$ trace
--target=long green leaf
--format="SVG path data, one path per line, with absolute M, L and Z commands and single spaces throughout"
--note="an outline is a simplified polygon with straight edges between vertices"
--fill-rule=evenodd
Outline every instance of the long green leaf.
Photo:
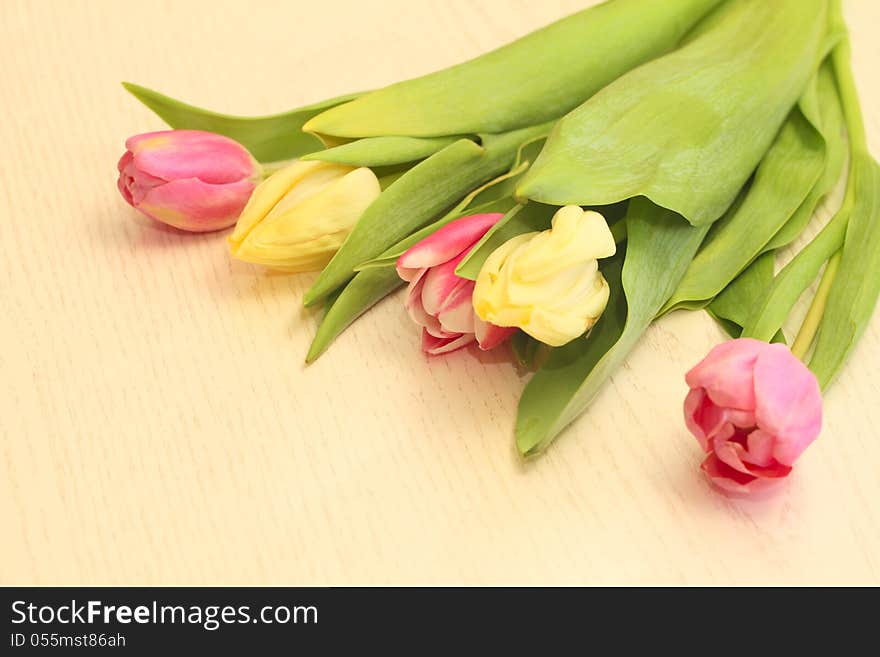
M 791 113 L 762 161 L 742 202 L 731 208 L 712 230 L 667 305 L 666 310 L 712 299 L 718 294 L 761 253 L 775 246 L 771 242 L 783 245 L 803 229 L 821 195 L 826 194 L 830 176 L 821 175 L 829 169 L 838 175 L 842 161 L 842 137 L 843 119 L 836 88 L 833 69 L 829 60 L 813 78 L 799 105 Z
M 227 136 L 244 145 L 256 159 L 262 162 L 274 162 L 298 157 L 324 148 L 322 142 L 312 135 L 302 132 L 302 127 L 308 120 L 326 110 L 356 98 L 360 94 L 352 94 L 332 99 L 279 114 L 260 117 L 241 117 L 222 114 L 186 104 L 155 91 L 132 83 L 124 82 L 123 86 L 133 95 L 174 129 L 191 129 L 209 131 Z
M 428 236 L 450 221 L 450 216 L 460 217 L 465 208 L 471 213 L 483 213 L 500 212 L 504 215 L 519 205 L 511 198 L 517 179 L 521 177 L 539 151 L 544 139 L 524 144 L 519 150 L 515 161 L 508 172 L 492 180 L 473 191 L 445 216 L 414 234 L 420 239 Z M 377 257 L 356 267 L 357 272 L 368 268 L 394 265 L 409 245 L 409 237 Z
M 499 133 L 543 123 L 562 116 L 628 70 L 673 48 L 693 25 L 718 4 L 720 0 L 611 0 L 563 19 L 503 47 L 465 63 L 379 90 L 316 117 L 305 128 L 316 133 L 354 138 L 393 135 L 424 137 L 458 134 Z
M 821 69 L 814 101 L 808 95 L 801 104 L 805 114 L 820 130 L 825 143 L 825 159 L 823 171 L 807 197 L 798 209 L 765 247 L 765 252 L 780 248 L 795 240 L 809 223 L 818 205 L 836 186 L 841 176 L 847 153 L 846 143 L 843 137 L 843 113 L 833 74 L 826 63 Z M 816 107 L 811 106 L 815 101 Z
M 774 276 L 774 253 L 767 252 L 757 258 L 724 289 L 708 306 L 706 310 L 732 338 L 743 337 L 743 328 L 752 310 L 772 284 Z M 773 338 L 774 342 L 785 342 L 785 336 L 779 330 Z
M 504 198 L 512 198 L 519 181 L 538 156 L 546 140 L 546 134 L 524 141 L 518 150 L 515 162 L 504 176 L 484 186 L 484 188 L 477 191 L 473 200 L 473 205 L 480 205 Z
M 616 284 L 614 261 L 603 261 L 602 270 L 612 289 L 609 306 L 589 336 L 554 350 L 545 364 L 527 384 L 519 405 L 516 432 L 517 447 L 522 455 L 532 455 L 541 451 L 570 423 L 589 406 L 605 381 L 625 358 L 675 289 L 708 230 L 707 226 L 693 227 L 677 214 L 659 207 L 644 198 L 631 200 L 626 220 L 628 239 L 620 284 Z
M 306 155 L 301 159 L 314 160 L 363 167 L 389 166 L 422 160 L 438 152 L 458 140 L 461 137 L 424 138 L 402 137 L 378 137 L 359 140 Z
M 841 208 L 814 240 L 807 245 L 777 276 L 762 303 L 748 320 L 744 333 L 761 339 L 782 322 L 801 293 L 814 279 L 821 267 L 827 263 L 823 278 L 792 351 L 802 357 L 807 354 L 816 330 L 818 334 L 810 365 L 824 389 L 832 382 L 867 325 L 880 294 L 880 168 L 868 152 L 863 119 L 850 63 L 850 46 L 848 37 L 841 40 L 831 55 L 845 118 L 851 154 L 847 191 Z M 845 30 L 841 1 L 832 0 L 831 20 L 836 30 Z
M 841 258 L 818 334 L 815 350 L 809 365 L 824 389 L 832 382 L 864 331 L 870 319 L 880 294 L 880 166 L 865 152 L 856 152 L 851 174 L 854 178 L 854 205 L 848 224 Z
M 519 196 L 549 204 L 604 205 L 641 195 L 686 217 L 694 225 L 710 224 L 724 213 L 755 169 L 835 37 L 827 36 L 827 0 L 737 0 L 705 31 L 678 50 L 642 66 L 614 81 L 558 123 L 543 151 L 516 191 Z
M 777 274 L 759 302 L 754 305 L 749 316 L 743 325 L 743 336 L 768 341 L 780 329 L 802 293 L 810 286 L 827 260 L 842 247 L 851 210 L 848 203 L 841 209 L 810 243 L 805 247 Z

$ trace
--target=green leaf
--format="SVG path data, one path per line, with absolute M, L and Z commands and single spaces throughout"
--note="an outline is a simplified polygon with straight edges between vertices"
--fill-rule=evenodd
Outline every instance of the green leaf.
M 306 356 L 306 362 L 311 363 L 319 357 L 341 333 L 366 311 L 386 296 L 404 284 L 394 267 L 379 267 L 360 272 L 343 288 L 339 292 L 333 303 L 329 304 Z
M 628 238 L 622 272 L 618 274 L 620 255 L 603 262 L 602 271 L 611 288 L 609 306 L 589 335 L 552 351 L 549 360 L 531 379 L 525 389 L 519 405 L 516 433 L 517 447 L 522 455 L 532 455 L 540 452 L 570 423 L 588 408 L 606 380 L 620 364 L 645 331 L 676 287 L 706 234 L 708 226 L 693 227 L 677 214 L 659 207 L 644 198 L 631 200 L 626 220 Z
M 549 131 L 549 126 L 537 126 L 499 136 L 484 137 L 482 147 L 467 139 L 459 140 L 432 156 L 416 165 L 388 188 L 369 206 L 332 260 L 328 264 L 304 297 L 304 305 L 309 306 L 321 300 L 352 278 L 358 266 L 377 256 L 400 240 L 426 225 L 441 212 L 448 211 L 457 201 L 483 183 L 509 169 L 516 157 L 521 145 Z
M 686 217 L 694 226 L 712 223 L 726 211 L 759 163 L 829 47 L 826 0 L 739 0 L 726 7 L 705 31 L 678 50 L 646 64 L 617 79 L 558 122 L 543 151 L 518 188 L 517 196 L 550 204 L 602 205 L 641 195 Z
M 816 112 L 809 121 L 801 106 L 793 110 L 762 161 L 742 201 L 731 208 L 712 230 L 665 308 L 688 307 L 716 296 L 761 253 L 774 247 L 773 243 L 784 244 L 802 231 L 821 196 L 828 192 L 829 176 L 825 174 L 829 157 L 835 173 L 839 174 L 843 151 L 841 136 L 843 120 L 836 89 L 832 65 L 828 62 L 812 80 L 801 104 Z M 812 106 L 821 102 L 822 112 Z
M 776 275 L 772 283 L 752 309 L 749 316 L 743 324 L 743 336 L 765 341 L 769 341 L 780 329 L 799 298 L 815 279 L 825 262 L 842 246 L 851 209 L 846 204 L 809 244 L 805 247 Z
M 720 0 L 612 0 L 568 17 L 476 59 L 425 76 L 396 84 L 319 115 L 305 126 L 309 132 L 353 138 L 393 135 L 423 137 L 483 133 L 501 133 L 559 118 L 625 72 L 673 48 L 685 33 Z
M 539 361 L 546 357 L 549 347 L 532 337 L 522 331 L 518 331 L 509 338 L 509 345 L 513 356 L 518 366 L 529 371 L 535 369 Z
M 866 152 L 856 151 L 851 172 L 853 178 L 854 204 L 847 228 L 840 264 L 833 282 L 824 315 L 820 325 L 815 349 L 809 365 L 823 388 L 827 387 L 834 379 L 868 324 L 880 294 L 880 167 Z
M 519 149 L 516 160 L 508 172 L 492 180 L 470 193 L 451 211 L 445 217 L 417 232 L 418 240 L 426 237 L 450 221 L 451 216 L 460 217 L 466 207 L 471 214 L 500 212 L 505 214 L 518 205 L 512 198 L 513 191 L 516 181 L 528 167 L 539 151 L 544 139 L 540 138 L 524 144 Z M 368 268 L 393 264 L 408 247 L 400 247 L 410 240 L 405 240 L 376 258 L 357 266 L 354 270 L 361 271 Z
M 440 219 L 416 232 L 412 236 L 392 247 L 375 258 L 356 267 L 354 271 L 360 271 L 373 267 L 383 267 L 391 264 L 395 264 L 397 260 L 410 245 L 410 240 L 414 237 L 418 241 L 428 236 L 451 221 L 452 217 L 456 218 L 464 216 L 464 208 L 471 214 L 499 213 L 506 214 L 518 205 L 510 195 L 495 193 L 496 189 L 502 192 L 507 188 L 506 184 L 508 177 L 515 176 L 523 167 L 518 164 L 514 164 L 511 171 L 493 180 L 472 192 Z
M 850 50 L 849 40 L 846 36 L 835 47 L 831 57 L 851 148 L 850 171 L 846 193 L 842 206 L 820 233 L 778 273 L 772 284 L 745 324 L 743 335 L 766 341 L 783 323 L 800 296 L 815 279 L 823 265 L 828 264 L 819 291 L 792 349 L 801 355 L 809 349 L 813 337 L 812 332 L 830 320 L 821 315 L 835 309 L 818 298 L 828 292 L 839 300 L 840 288 L 831 277 L 841 273 L 839 268 L 844 240 L 852 244 L 848 226 L 852 216 L 857 213 L 865 222 L 872 212 L 874 185 L 871 178 L 876 175 L 876 165 L 867 154 L 866 139 L 861 111 L 849 62 Z M 824 346 L 821 352 L 827 360 L 819 378 L 823 388 L 830 383 L 861 331 L 856 322 L 853 333 L 839 335 L 840 343 L 829 342 L 830 329 L 825 331 Z M 832 30 L 845 33 L 841 4 L 836 0 L 831 3 Z M 869 268 L 855 273 L 856 266 L 850 264 L 843 274 L 863 278 L 869 275 Z M 862 289 L 870 297 L 871 283 L 869 278 Z M 845 294 L 852 294 L 857 285 L 852 283 Z M 833 178 L 827 168 L 823 178 Z M 861 239 L 870 237 L 864 229 Z M 851 246 L 850 254 L 857 248 Z M 818 302 L 822 308 L 814 308 Z
M 401 137 L 377 137 L 359 140 L 306 155 L 302 159 L 329 162 L 361 167 L 388 166 L 422 160 L 432 155 L 460 139 L 459 137 L 425 138 Z
M 515 162 L 506 174 L 477 192 L 473 201 L 474 206 L 503 198 L 513 198 L 516 186 L 521 178 L 538 156 L 546 140 L 546 134 L 538 137 L 525 141 L 518 150 Z M 489 138 L 489 146 L 493 140 Z
M 562 347 L 552 349 L 547 360 L 526 385 L 519 403 L 516 428 L 516 442 L 518 451 L 524 456 L 535 456 L 545 449 L 565 426 L 586 409 L 608 374 L 598 373 L 599 380 L 591 381 L 591 372 L 598 372 L 597 367 L 609 353 L 613 359 L 614 346 L 619 343 L 627 317 L 627 305 L 621 282 L 621 273 L 626 249 L 619 249 L 614 257 L 603 260 L 602 273 L 610 287 L 610 300 L 602 316 L 587 336 L 577 339 Z
M 382 259 L 369 267 L 359 271 L 345 287 L 340 289 L 333 302 L 329 304 L 311 345 L 306 360 L 310 364 L 321 355 L 340 334 L 360 316 L 388 294 L 405 283 L 398 276 L 395 265 L 397 258 L 407 249 L 448 223 L 464 214 L 499 212 L 505 212 L 516 203 L 510 198 L 503 198 L 477 207 L 464 202 L 436 222 L 409 236 L 382 254 Z
M 743 337 L 743 327 L 756 303 L 758 303 L 772 283 L 774 276 L 774 256 L 772 252 L 767 252 L 757 258 L 724 289 L 707 307 L 707 311 L 732 338 Z M 785 343 L 785 336 L 779 330 L 771 341 Z
M 308 120 L 326 110 L 356 98 L 360 94 L 352 94 L 332 99 L 279 114 L 261 117 L 241 117 L 222 114 L 196 107 L 171 98 L 153 90 L 126 81 L 122 85 L 134 96 L 166 122 L 171 128 L 202 130 L 227 136 L 244 145 L 259 162 L 272 162 L 295 158 L 324 148 L 322 142 L 315 136 L 302 132 L 302 127 Z
M 800 207 L 770 241 L 765 247 L 765 251 L 781 248 L 795 240 L 807 226 L 820 202 L 834 189 L 841 176 L 847 153 L 846 143 L 843 137 L 843 113 L 840 99 L 830 63 L 826 63 L 820 70 L 815 96 L 807 95 L 800 104 L 805 114 L 820 131 L 825 143 L 824 167 L 821 175 Z M 817 106 L 815 110 L 811 105 L 815 102 Z

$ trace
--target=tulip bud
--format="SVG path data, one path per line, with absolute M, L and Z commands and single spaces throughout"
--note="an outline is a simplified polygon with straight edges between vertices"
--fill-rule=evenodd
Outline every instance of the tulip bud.
M 465 216 L 451 222 L 416 244 L 401 255 L 397 262 L 397 274 L 409 283 L 406 307 L 413 320 L 422 327 L 422 350 L 432 356 L 448 353 L 476 341 L 481 349 L 490 350 L 508 338 L 515 330 L 495 326 L 476 317 L 473 309 L 472 298 L 474 282 L 457 276 L 454 270 L 491 227 L 504 216 L 498 213 Z
M 191 232 L 203 232 L 219 230 L 233 225 L 247 202 L 261 174 L 260 166 L 245 148 L 233 140 L 217 134 L 192 130 L 169 130 L 133 136 L 126 141 L 126 152 L 118 162 L 118 188 L 126 201 L 144 214 L 160 222 Z
M 315 271 L 327 264 L 368 206 L 378 197 L 381 191 L 378 179 L 370 169 L 316 161 L 299 161 L 276 172 L 257 187 L 243 211 L 229 240 L 233 257 L 238 259 L 289 272 Z
M 565 206 L 553 216 L 551 230 L 521 235 L 503 244 L 489 256 L 478 275 L 473 296 L 474 309 L 480 318 L 497 326 L 518 327 L 536 339 L 551 346 L 561 346 L 580 336 L 592 327 L 605 309 L 609 296 L 609 286 L 598 270 L 597 258 L 611 257 L 616 251 L 615 241 L 602 215 L 596 212 L 584 212 L 579 206 Z
M 736 493 L 755 492 L 788 476 L 796 459 L 819 436 L 822 420 L 822 399 L 816 376 L 782 344 L 772 344 L 748 338 L 740 338 L 715 346 L 705 358 L 685 375 L 690 390 L 684 404 L 685 423 L 707 454 L 701 468 L 713 483 L 723 490 Z

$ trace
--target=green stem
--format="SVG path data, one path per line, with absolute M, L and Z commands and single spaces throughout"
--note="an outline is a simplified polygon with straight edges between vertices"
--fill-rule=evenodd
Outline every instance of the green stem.
M 619 245 L 626 241 L 627 237 L 627 228 L 625 220 L 621 219 L 615 223 L 609 228 L 616 244 Z
M 849 36 L 846 32 L 831 54 L 839 93 L 842 104 L 849 142 L 850 158 L 846 194 L 841 211 L 848 215 L 854 203 L 854 193 L 855 177 L 853 173 L 858 154 L 867 153 L 867 141 L 863 118 L 851 65 L 851 46 Z M 842 252 L 842 247 L 829 260 L 824 271 L 817 291 L 792 347 L 792 353 L 803 361 L 815 338 L 823 317 L 838 268 Z M 840 0 L 833 0 L 832 5 L 832 20 L 836 21 L 841 30 L 846 31 Z
M 843 109 L 851 153 L 867 151 L 867 141 L 863 118 L 850 62 L 851 56 L 851 48 L 849 35 L 843 37 L 832 53 L 832 60 Z
M 793 355 L 805 362 L 805 358 L 815 337 L 824 314 L 830 292 L 840 261 L 842 251 L 838 250 L 829 260 L 827 264 L 816 293 L 791 349 Z

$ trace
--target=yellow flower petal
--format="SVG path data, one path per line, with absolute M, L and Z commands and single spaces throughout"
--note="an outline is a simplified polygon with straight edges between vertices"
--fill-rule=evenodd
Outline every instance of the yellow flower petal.
M 229 241 L 234 245 L 242 242 L 255 225 L 264 220 L 280 202 L 288 196 L 292 196 L 294 202 L 320 189 L 321 185 L 331 179 L 340 177 L 353 170 L 352 167 L 320 162 L 298 161 L 272 174 L 256 187 L 238 220 Z
M 602 215 L 595 212 L 584 212 L 579 206 L 565 206 L 554 215 L 551 229 L 538 233 L 525 234 L 510 240 L 494 251 L 487 259 L 478 275 L 473 295 L 473 306 L 478 317 L 499 326 L 515 326 L 548 345 L 561 346 L 581 335 L 594 325 L 607 305 L 610 289 L 599 271 L 597 259 L 611 256 L 617 251 L 614 239 Z
M 233 255 L 238 259 L 286 271 L 296 272 L 317 270 L 324 266 L 339 248 L 365 210 L 381 192 L 378 180 L 369 168 L 354 169 L 332 165 L 314 170 L 311 175 L 300 179 L 272 208 L 264 218 L 253 223 L 241 242 L 233 245 Z

